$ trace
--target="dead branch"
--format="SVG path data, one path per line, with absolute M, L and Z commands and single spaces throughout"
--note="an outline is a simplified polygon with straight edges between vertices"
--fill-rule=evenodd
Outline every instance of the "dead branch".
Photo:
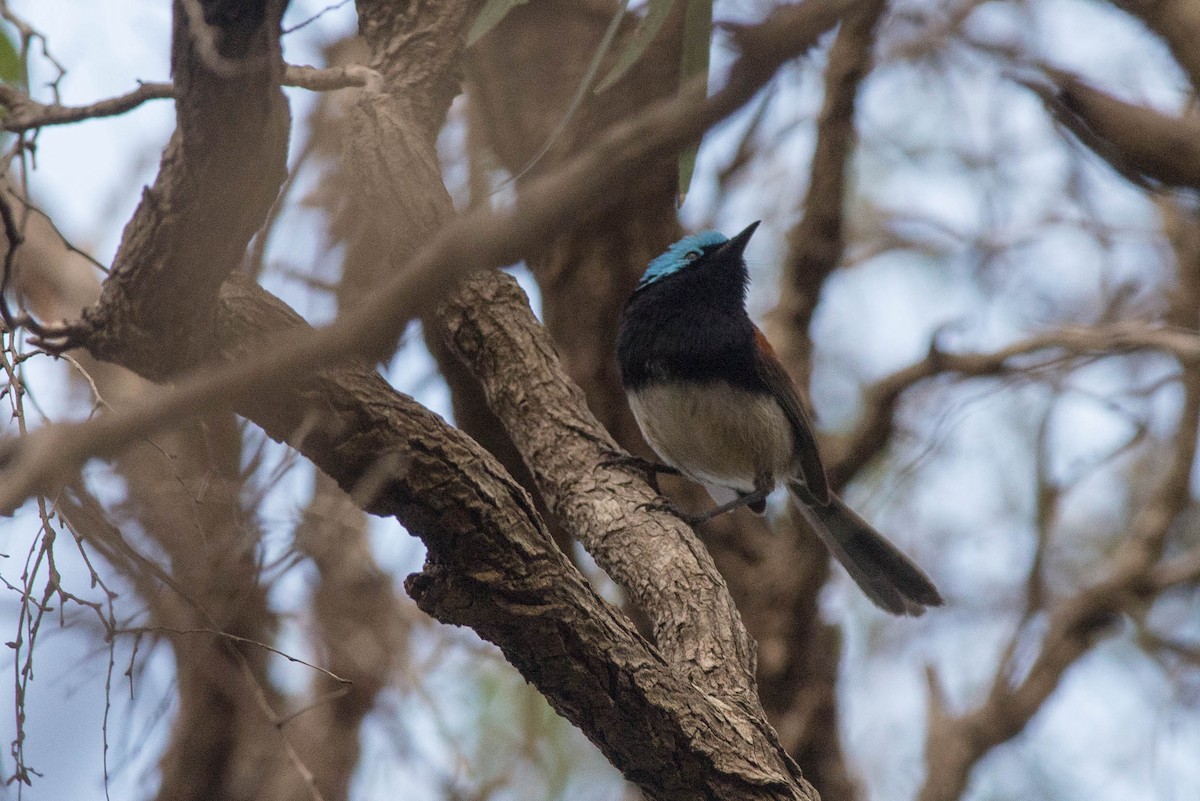
M 1041 98 L 1052 116 L 1128 180 L 1147 189 L 1160 186 L 1200 188 L 1200 126 L 1187 119 L 1178 119 L 1147 107 L 1123 101 L 1086 83 L 1077 76 L 1065 71 L 1044 67 L 1045 82 L 1030 80 L 1021 82 Z
M 884 378 L 866 390 L 865 416 L 847 436 L 829 439 L 827 465 L 831 484 L 841 486 L 887 446 L 894 429 L 895 410 L 904 393 L 925 380 L 942 375 L 955 375 L 966 378 L 995 377 L 1012 375 L 1035 376 L 1041 371 L 1077 360 L 1161 350 L 1189 366 L 1200 364 L 1200 337 L 1193 331 L 1150 323 L 1117 323 L 1100 327 L 1070 327 L 1034 336 L 992 352 L 957 354 L 940 350 L 935 340 L 925 358 Z
M 1159 565 L 1173 522 L 1191 504 L 1190 481 L 1196 458 L 1196 445 L 1200 427 L 1200 369 L 1193 357 L 1181 358 L 1183 399 L 1176 428 L 1165 456 L 1164 471 L 1146 505 L 1135 515 L 1128 535 L 1108 560 L 1102 579 L 1052 607 L 1037 655 L 1027 673 L 1019 680 L 1012 677 L 1007 660 L 1001 662 L 983 703 L 958 716 L 950 712 L 935 675 L 930 672 L 929 729 L 926 750 L 927 776 L 918 801 L 955 801 L 966 787 L 972 768 L 991 748 L 1019 734 L 1059 685 L 1065 672 L 1111 630 L 1117 615 L 1143 608 L 1153 601 L 1159 589 L 1154 578 L 1163 576 Z M 1196 233 L 1200 221 L 1193 214 L 1175 239 L 1178 285 L 1166 322 L 1177 326 L 1194 325 L 1200 310 L 1200 250 Z
M 14 133 L 21 133 L 34 129 L 120 115 L 137 108 L 149 100 L 175 98 L 177 89 L 173 84 L 162 82 L 145 82 L 126 94 L 80 106 L 70 106 L 54 103 L 47 104 L 37 101 L 12 84 L 0 83 L 0 107 L 6 112 L 0 124 L 3 130 Z M 324 69 L 305 65 L 287 65 L 282 81 L 283 85 L 324 92 L 353 87 L 368 87 L 379 81 L 378 74 L 365 66 L 355 65 Z
M 658 798 L 693 798 L 698 786 L 714 797 L 803 797 L 809 794 L 781 752 L 746 751 L 745 724 L 755 718 L 701 694 L 637 636 L 621 615 L 603 603 L 550 543 L 524 495 L 486 453 L 406 397 L 395 394 L 370 369 L 328 369 L 337 352 L 382 352 L 421 300 L 436 297 L 468 270 L 504 263 L 627 174 L 635 159 L 670 153 L 746 101 L 783 61 L 807 47 L 842 9 L 840 2 L 783 8 L 764 26 L 738 32 L 745 54 L 726 89 L 704 103 L 697 86 L 618 127 L 587 154 L 533 185 L 510 214 L 475 214 L 445 229 L 390 289 L 354 316 L 361 328 L 338 324 L 317 336 L 299 333 L 299 319 L 255 286 L 227 280 L 217 310 L 216 351 L 237 366 L 184 381 L 201 394 L 170 390 L 154 406 L 159 426 L 202 397 L 209 407 L 241 399 L 238 409 L 281 440 L 304 432 L 296 445 L 373 512 L 395 514 L 429 546 L 427 571 L 410 579 L 407 586 L 422 608 L 443 620 L 469 625 L 504 649 L 509 659 L 566 715 L 589 733 L 612 760 Z M 168 367 L 138 342 L 98 344 L 99 330 L 85 326 L 64 331 L 64 337 L 133 362 L 153 376 Z M 276 355 L 264 356 L 261 332 L 286 329 L 293 344 Z M 94 431 L 107 449 L 128 433 L 117 414 Z M 169 302 L 172 287 L 150 284 L 148 296 Z M 139 214 L 152 215 L 156 202 L 150 196 Z M 104 303 L 88 322 L 94 324 L 108 311 Z M 67 461 L 83 459 L 85 450 L 68 451 Z M 144 417 L 135 424 L 143 434 L 149 422 Z M 35 462 L 47 454 L 34 443 Z M 382 18 L 367 16 L 367 24 L 382 24 Z M 195 265 L 185 257 L 179 270 Z

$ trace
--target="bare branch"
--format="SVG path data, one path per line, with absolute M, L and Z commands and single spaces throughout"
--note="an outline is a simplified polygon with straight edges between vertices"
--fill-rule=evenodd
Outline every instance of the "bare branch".
M 3 117 L 3 128 L 7 131 L 17 133 L 45 126 L 68 124 L 85 120 L 123 114 L 141 105 L 147 100 L 174 97 L 174 86 L 168 83 L 140 83 L 138 88 L 124 95 L 99 101 L 83 106 L 65 106 L 54 104 L 44 104 L 34 100 L 14 85 L 0 82 L 0 105 L 7 111 Z
M 818 122 L 817 143 L 812 159 L 811 181 L 803 203 L 804 215 L 788 235 L 789 254 L 783 270 L 780 302 L 772 312 L 775 345 L 783 361 L 806 396 L 811 365 L 811 342 L 808 335 L 809 325 L 824 282 L 841 260 L 843 248 L 843 208 L 846 165 L 855 143 L 854 114 L 859 85 L 871 67 L 876 26 L 887 4 L 881 0 L 861 3 L 843 23 L 830 53 L 825 85 L 825 98 Z
M 1131 182 L 1148 189 L 1159 186 L 1200 188 L 1200 126 L 1189 120 L 1172 117 L 1147 107 L 1123 101 L 1090 85 L 1071 73 L 1043 66 L 1044 80 L 1020 80 L 1022 84 L 1039 95 L 1054 118 Z
M 0 105 L 6 112 L 0 120 L 0 127 L 9 132 L 20 133 L 33 129 L 120 115 L 137 108 L 148 100 L 176 98 L 176 88 L 172 83 L 146 82 L 127 94 L 81 106 L 39 103 L 13 84 L 0 83 Z M 328 91 L 356 87 L 371 88 L 380 80 L 379 74 L 364 65 L 351 65 L 325 69 L 304 65 L 287 65 L 282 81 L 283 85 L 318 91 Z
M 1200 336 L 1189 330 L 1148 323 L 1118 323 L 1101 327 L 1071 327 L 1028 338 L 993 352 L 958 354 L 943 352 L 934 341 L 926 358 L 879 381 L 866 391 L 865 416 L 850 434 L 840 438 L 831 438 L 827 466 L 831 483 L 839 487 L 885 448 L 891 437 L 896 407 L 902 395 L 912 387 L 932 377 L 949 374 L 970 378 L 1012 375 L 1034 376 L 1040 371 L 1076 360 L 1147 351 L 1160 351 L 1171 355 L 1187 366 L 1200 365 Z
M 1200 432 L 1200 367 L 1193 354 L 1186 360 L 1182 380 L 1184 398 L 1173 437 L 1164 456 L 1165 468 L 1150 498 L 1134 518 L 1127 537 L 1107 561 L 1104 578 L 1055 606 L 1049 616 L 1037 656 L 1025 676 L 1016 682 L 1003 661 L 982 704 L 960 716 L 951 716 L 936 695 L 931 694 L 929 734 L 926 745 L 927 779 L 918 797 L 919 801 L 954 801 L 961 796 L 975 763 L 993 747 L 1019 734 L 1056 689 L 1067 670 L 1112 628 L 1115 617 L 1123 611 L 1145 608 L 1159 590 L 1154 578 L 1162 576 L 1159 565 L 1172 524 L 1191 503 L 1190 480 L 1196 461 L 1197 436 Z M 1200 220 L 1192 214 L 1180 228 L 1175 240 L 1178 286 L 1167 320 L 1176 325 L 1193 324 L 1200 310 Z
M 529 185 L 512 210 L 475 210 L 450 224 L 362 308 L 319 331 L 276 336 L 273 343 L 261 343 L 235 363 L 179 381 L 154 399 L 84 424 L 65 424 L 38 432 L 6 449 L 3 461 L 11 478 L 0 491 L 0 509 L 11 509 L 35 493 L 51 489 L 79 469 L 87 458 L 109 456 L 133 439 L 199 411 L 231 403 L 297 373 L 309 372 L 357 355 L 370 359 L 387 352 L 407 323 L 472 271 L 512 263 L 556 225 L 628 177 L 631 166 L 652 155 L 672 151 L 732 112 L 758 89 L 783 61 L 810 46 L 843 8 L 842 1 L 783 7 L 757 29 L 744 29 L 740 34 L 747 53 L 734 67 L 729 86 L 704 102 L 700 84 L 689 85 L 673 98 L 652 105 L 635 118 L 618 124 L 590 150 Z M 76 323 L 62 326 L 46 344 L 64 350 L 90 341 L 91 325 Z M 244 296 L 249 289 L 234 282 L 226 288 L 235 296 Z M 298 323 L 297 317 L 288 313 L 289 327 Z
M 612 196 L 608 189 L 630 178 L 642 158 L 668 156 L 749 99 L 782 62 L 809 47 L 845 7 L 837 1 L 782 8 L 761 26 L 737 31 L 744 52 L 726 88 L 707 101 L 699 84 L 616 127 L 586 154 L 530 185 L 513 210 L 495 214 L 476 212 L 446 227 L 388 289 L 345 320 L 316 335 L 304 331 L 296 316 L 256 286 L 232 278 L 224 284 L 217 312 L 217 352 L 232 365 L 185 381 L 139 409 L 106 416 L 85 437 L 111 454 L 135 430 L 142 435 L 192 408 L 237 405 L 275 438 L 289 439 L 351 493 L 366 480 L 373 490 L 356 495 L 371 512 L 397 515 L 429 548 L 429 563 L 406 586 L 421 607 L 444 621 L 468 625 L 503 648 L 509 660 L 547 696 L 556 709 L 582 727 L 622 769 L 658 798 L 737 797 L 804 798 L 812 794 L 762 728 L 761 716 L 704 693 L 637 635 L 624 616 L 602 601 L 554 547 L 523 492 L 483 450 L 411 400 L 394 392 L 369 368 L 329 368 L 346 354 L 385 353 L 407 320 L 471 270 L 508 263 L 581 208 Z M 46 485 L 46 457 L 76 468 L 90 453 L 78 447 L 83 429 L 64 427 L 13 455 L 14 479 L 32 464 L 36 484 Z M 64 329 L 64 337 L 133 362 L 154 376 L 164 369 L 150 347 L 97 343 L 100 330 L 86 326 Z M 281 331 L 290 344 L 278 350 L 262 343 L 263 331 Z M 157 220 L 158 198 L 151 195 L 143 205 L 146 222 Z M 10 502 L 25 489 L 6 481 L 3 492 Z M 366 109 L 386 111 L 379 98 L 366 97 Z M 172 261 L 194 271 L 195 260 Z M 74 445 L 56 438 L 64 432 Z

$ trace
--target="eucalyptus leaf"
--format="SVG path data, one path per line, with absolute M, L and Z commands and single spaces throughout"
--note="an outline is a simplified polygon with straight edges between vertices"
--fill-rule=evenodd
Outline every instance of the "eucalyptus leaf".
M 467 46 L 471 45 L 497 25 L 514 7 L 528 2 L 528 0 L 488 0 L 472 24 L 467 35 Z
M 7 83 L 20 83 L 24 76 L 24 71 L 20 56 L 7 31 L 0 31 L 0 81 Z
M 602 92 L 621 78 L 644 53 L 663 26 L 674 4 L 674 0 L 649 0 L 647 14 L 641 21 L 618 57 L 616 63 L 596 88 L 596 93 Z
M 615 12 L 566 111 L 546 141 L 525 166 L 509 180 L 515 181 L 527 174 L 562 136 L 571 120 L 587 96 L 599 70 L 600 65 L 613 43 L 630 0 L 623 0 Z

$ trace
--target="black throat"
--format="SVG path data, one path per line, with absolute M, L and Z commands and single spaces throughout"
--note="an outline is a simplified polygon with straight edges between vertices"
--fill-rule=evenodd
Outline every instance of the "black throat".
M 738 255 L 735 263 L 709 254 L 677 272 L 638 289 L 626 304 L 618 335 L 617 354 L 622 380 L 627 391 L 635 392 L 649 385 L 674 382 L 708 383 L 723 382 L 746 389 L 759 390 L 762 386 L 754 367 L 755 329 L 744 308 L 748 275 L 744 260 Z

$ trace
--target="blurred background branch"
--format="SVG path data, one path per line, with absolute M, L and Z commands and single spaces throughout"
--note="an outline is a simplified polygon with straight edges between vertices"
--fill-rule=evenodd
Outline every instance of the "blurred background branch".
M 637 646 L 651 676 L 672 676 L 650 657 L 667 653 L 700 684 L 757 661 L 757 695 L 783 746 L 826 799 L 1191 798 L 1197 794 L 1200 541 L 1194 458 L 1200 409 L 1199 240 L 1195 98 L 1199 17 L 1192 2 L 863 2 L 809 57 L 785 66 L 706 136 L 681 208 L 677 158 L 651 146 L 632 171 L 564 214 L 534 207 L 535 236 L 505 213 L 539 197 L 539 181 L 573 165 L 616 161 L 607 133 L 677 93 L 689 1 L 535 0 L 510 6 L 471 47 L 461 37 L 481 5 L 291 2 L 282 28 L 285 68 L 293 130 L 286 140 L 266 121 L 244 143 L 288 158 L 249 160 L 284 189 L 273 202 L 252 189 L 215 195 L 212 209 L 258 205 L 236 248 L 188 235 L 242 274 L 220 303 L 247 309 L 274 292 L 314 325 L 370 307 L 442 227 L 466 213 L 500 221 L 526 260 L 512 270 L 544 332 L 507 278 L 434 313 L 427 299 L 487 250 L 488 236 L 441 247 L 438 278 L 415 276 L 404 309 L 423 308 L 421 333 L 402 336 L 383 315 L 371 321 L 377 365 L 352 368 L 353 381 L 315 383 L 307 409 L 270 428 L 301 452 L 218 410 L 154 435 L 130 427 L 132 447 L 2 520 L 13 683 L 8 774 L 33 798 L 145 797 L 388 798 L 399 788 L 424 799 L 617 799 L 637 794 L 495 649 L 468 631 L 436 624 L 394 587 L 409 573 L 425 608 L 463 623 L 537 607 L 529 598 L 604 598 L 619 604 L 658 647 Z M 763 518 L 739 512 L 700 533 L 756 648 L 727 620 L 736 665 L 687 648 L 718 591 L 686 597 L 678 626 L 662 614 L 680 576 L 657 562 L 692 540 L 671 521 L 628 511 L 648 494 L 630 474 L 594 465 L 608 440 L 646 456 L 611 358 L 617 315 L 648 260 L 687 229 L 738 230 L 758 218 L 750 304 L 812 401 L 832 482 L 934 575 L 949 605 L 919 621 L 886 621 L 857 597 L 780 505 Z M 75 319 L 99 297 L 101 279 L 139 202 L 171 211 L 151 183 L 176 122 L 173 98 L 189 78 L 168 72 L 169 9 L 121 2 L 67 17 L 46 3 L 1 1 L 0 94 L 10 169 L 5 194 L 22 238 L 4 282 L 13 310 L 46 322 Z M 143 403 L 153 386 L 80 350 L 55 363 L 4 330 L 3 391 L 15 437 Z M 729 1 L 713 5 L 711 93 L 738 82 L 738 45 L 770 61 L 782 40 L 753 30 L 763 18 L 797 19 L 819 5 Z M 414 455 L 406 481 L 429 497 L 433 550 L 359 508 L 401 465 L 367 458 L 382 448 Z M 504 530 L 539 541 L 532 573 L 563 584 L 513 596 L 481 531 Z M 426 455 L 447 440 L 476 487 L 502 488 L 510 516 L 467 521 L 445 462 Z M 596 75 L 608 76 L 653 16 L 652 36 L 627 71 L 600 91 L 578 89 L 616 14 L 619 26 Z M 561 634 L 543 614 L 497 638 L 544 648 Z M 666 478 L 663 486 L 685 508 L 708 504 L 698 488 Z M 275 420 L 291 398 L 271 386 L 252 414 Z M 241 8 L 192 3 L 235 27 Z M 203 309 L 204 291 L 183 285 L 187 317 Z M 614 612 L 609 643 L 638 641 Z M 540 541 L 540 514 L 572 568 Z M 491 593 L 450 588 L 445 576 L 468 576 Z M 392 415 L 409 426 L 348 435 Z M 168 351 L 169 337 L 146 337 L 147 359 Z M 643 128 L 639 146 L 682 129 Z M 549 663 L 511 657 L 530 677 Z M 349 495 L 300 452 L 342 477 Z M 271 326 L 300 319 L 272 306 Z M 463 326 L 448 348 L 444 320 Z M 213 232 L 207 211 L 190 231 Z

